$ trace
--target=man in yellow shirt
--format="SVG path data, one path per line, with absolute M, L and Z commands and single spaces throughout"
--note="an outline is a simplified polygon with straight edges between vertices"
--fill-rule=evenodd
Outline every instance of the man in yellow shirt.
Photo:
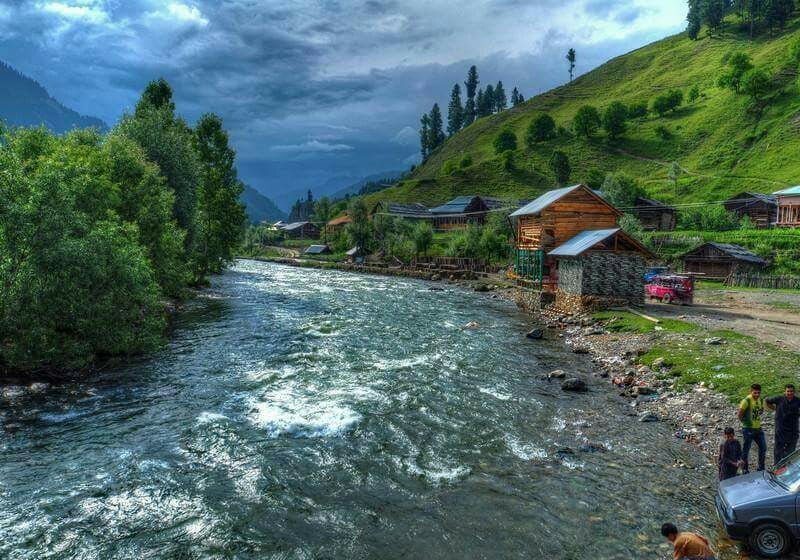
M 679 532 L 675 525 L 671 523 L 665 523 L 661 529 L 662 535 L 673 544 L 674 549 L 673 556 L 674 560 L 715 560 L 715 553 L 710 547 L 708 540 L 701 536 L 690 532 Z
M 742 425 L 743 445 L 742 454 L 744 474 L 749 473 L 749 453 L 752 443 L 755 442 L 758 449 L 758 470 L 762 472 L 765 468 L 766 449 L 767 443 L 761 424 L 761 418 L 766 405 L 761 397 L 761 387 L 758 383 L 751 385 L 750 394 L 741 401 L 738 410 L 738 416 Z

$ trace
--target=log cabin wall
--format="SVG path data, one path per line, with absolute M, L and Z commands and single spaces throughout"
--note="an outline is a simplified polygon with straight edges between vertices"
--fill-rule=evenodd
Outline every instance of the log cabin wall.
M 777 226 L 781 227 L 800 228 L 800 196 L 778 196 L 778 209 Z

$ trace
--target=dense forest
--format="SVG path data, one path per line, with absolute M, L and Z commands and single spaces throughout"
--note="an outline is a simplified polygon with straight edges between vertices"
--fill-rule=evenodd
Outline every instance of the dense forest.
M 243 188 L 235 170 L 235 154 L 219 116 L 204 114 L 192 128 L 176 114 L 170 85 L 162 79 L 148 84 L 132 114 L 127 114 L 105 135 L 95 129 L 75 130 L 60 137 L 43 128 L 3 128 L 0 141 L 0 375 L 16 375 L 40 371 L 57 372 L 84 367 L 100 359 L 152 350 L 164 340 L 168 302 L 185 298 L 190 287 L 203 285 L 208 275 L 219 271 L 230 261 L 243 233 L 244 209 L 239 200 Z

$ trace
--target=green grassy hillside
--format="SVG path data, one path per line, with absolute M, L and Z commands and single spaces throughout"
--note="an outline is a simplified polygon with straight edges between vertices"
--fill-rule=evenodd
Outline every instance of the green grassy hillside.
M 479 194 L 529 199 L 554 186 L 555 180 L 547 165 L 554 148 L 568 153 L 573 170 L 570 182 L 586 182 L 612 171 L 624 171 L 636 177 L 652 197 L 669 202 L 690 202 L 720 200 L 743 190 L 771 192 L 800 182 L 800 91 L 796 83 L 796 69 L 788 64 L 789 45 L 800 35 L 800 23 L 796 20 L 785 31 L 751 39 L 730 25 L 725 33 L 711 38 L 704 31 L 700 39 L 692 42 L 683 34 L 670 37 L 614 59 L 568 84 L 531 99 L 518 107 L 478 121 L 451 138 L 406 180 L 397 186 L 371 196 L 369 200 L 420 201 L 431 205 L 461 194 Z M 610 142 L 602 131 L 588 140 L 565 134 L 528 151 L 523 141 L 526 128 L 538 112 L 548 112 L 560 127 L 570 128 L 571 119 L 581 105 L 590 104 L 601 110 L 617 99 L 627 104 L 651 100 L 668 89 L 680 88 L 686 98 L 690 89 L 699 85 L 701 97 L 661 119 L 654 115 L 629 122 L 625 136 Z M 754 110 L 748 98 L 715 85 L 729 55 L 738 49 L 750 54 L 756 67 L 764 68 L 772 78 L 773 92 L 762 111 Z M 519 148 L 515 154 L 516 170 L 504 171 L 491 146 L 495 135 L 507 125 L 517 133 Z M 475 163 L 448 176 L 442 172 L 446 161 L 459 161 L 467 153 Z M 677 191 L 667 177 L 668 165 L 676 160 L 684 169 Z M 666 141 L 655 132 L 664 125 L 672 135 Z

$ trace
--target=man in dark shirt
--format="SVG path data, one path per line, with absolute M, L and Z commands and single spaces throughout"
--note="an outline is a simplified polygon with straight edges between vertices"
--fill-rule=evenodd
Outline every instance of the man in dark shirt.
M 726 427 L 724 431 L 724 439 L 720 446 L 719 453 L 719 480 L 725 480 L 737 476 L 739 467 L 743 464 L 742 457 L 742 448 L 740 443 L 735 437 L 734 429 L 730 427 Z
M 795 387 L 791 384 L 787 384 L 783 396 L 770 397 L 765 400 L 766 404 L 771 408 L 776 410 L 775 421 L 775 432 L 774 463 L 776 464 L 795 450 L 798 439 L 800 416 L 800 398 L 795 397 Z

